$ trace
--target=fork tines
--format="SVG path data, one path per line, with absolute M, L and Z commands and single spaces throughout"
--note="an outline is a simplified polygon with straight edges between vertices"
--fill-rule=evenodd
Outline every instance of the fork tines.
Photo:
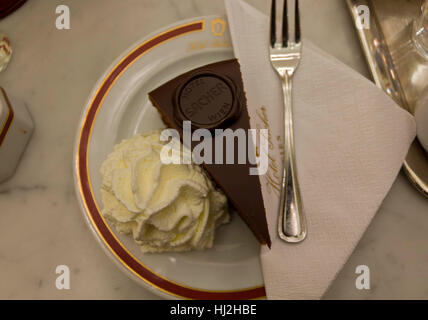
M 296 43 L 300 43 L 301 39 L 300 19 L 299 6 L 299 0 L 296 0 L 295 9 L 295 41 Z
M 271 21 L 270 32 L 271 46 L 274 47 L 279 45 L 283 47 L 288 47 L 289 43 L 288 17 L 287 0 L 284 0 L 283 14 L 282 23 L 282 44 L 277 44 L 276 29 L 276 0 L 272 0 L 271 13 Z M 300 43 L 301 39 L 300 17 L 299 10 L 299 0 L 296 0 L 295 9 L 295 43 Z

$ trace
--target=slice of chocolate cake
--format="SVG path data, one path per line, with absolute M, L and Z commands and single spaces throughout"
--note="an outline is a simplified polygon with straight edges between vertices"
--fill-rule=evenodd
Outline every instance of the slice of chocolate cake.
M 243 129 L 248 137 L 250 126 L 249 118 L 239 63 L 234 59 L 204 66 L 185 73 L 166 83 L 149 93 L 150 100 L 160 113 L 165 124 L 170 128 L 176 129 L 183 140 L 183 121 L 191 121 L 192 129 L 208 129 L 212 134 L 212 159 L 226 159 L 226 144 L 223 142 L 223 151 L 216 156 L 215 146 L 218 139 L 224 139 L 223 135 L 215 134 L 215 129 L 230 129 L 234 131 L 238 129 Z M 254 166 L 247 160 L 243 163 L 239 164 L 238 145 L 239 139 L 233 139 L 234 164 L 227 164 L 226 160 L 201 164 L 227 196 L 231 203 L 261 243 L 270 246 L 271 242 L 269 235 L 259 176 L 250 174 L 249 168 Z M 192 142 L 190 147 L 192 151 L 199 142 Z

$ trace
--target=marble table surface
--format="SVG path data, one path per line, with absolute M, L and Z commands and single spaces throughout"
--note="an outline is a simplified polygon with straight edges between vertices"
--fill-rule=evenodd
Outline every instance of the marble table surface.
M 74 137 L 81 111 L 94 84 L 115 58 L 136 41 L 155 30 L 182 19 L 211 14 L 224 14 L 223 0 L 95 0 L 87 1 L 31 0 L 15 13 L 0 22 L 0 30 L 9 36 L 15 51 L 8 69 L 0 74 L 0 83 L 9 93 L 25 100 L 35 121 L 36 130 L 14 177 L 0 186 L 0 299 L 156 299 L 157 297 L 127 278 L 106 256 L 87 227 L 80 211 L 74 192 L 72 164 Z M 353 254 L 325 295 L 325 299 L 369 299 L 428 298 L 428 200 L 411 187 L 401 172 L 378 213 Z M 325 50 L 367 77 L 368 71 L 348 12 L 343 0 L 301 0 L 304 35 Z M 55 28 L 56 6 L 67 3 L 71 11 L 71 30 L 59 30 Z M 58 290 L 55 285 L 55 267 L 65 264 L 71 269 L 71 290 Z M 355 284 L 357 265 L 367 265 L 371 269 L 371 290 L 357 290 Z M 251 4 L 267 12 L 268 0 L 248 0 Z

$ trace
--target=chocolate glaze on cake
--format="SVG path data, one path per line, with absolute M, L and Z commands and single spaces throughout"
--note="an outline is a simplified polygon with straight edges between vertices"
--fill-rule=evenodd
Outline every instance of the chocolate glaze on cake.
M 182 125 L 183 121 L 192 121 L 192 130 L 200 128 L 212 130 L 220 128 L 224 129 L 229 128 L 233 130 L 244 129 L 247 134 L 250 127 L 249 118 L 239 64 L 236 59 L 232 59 L 204 66 L 188 72 L 177 77 L 149 93 L 149 97 L 151 101 L 161 114 L 163 120 L 168 127 L 178 130 L 183 139 L 183 132 Z M 271 241 L 269 235 L 259 176 L 249 174 L 250 163 L 238 164 L 238 154 L 237 139 L 235 139 L 234 158 L 234 164 L 226 164 L 226 145 L 224 144 L 223 155 L 224 159 L 223 164 L 211 164 L 203 163 L 202 165 L 227 196 L 229 200 L 260 242 L 270 247 Z M 213 157 L 215 160 L 215 141 L 212 141 L 213 149 Z M 218 135 L 213 135 L 212 140 L 224 138 Z M 191 150 L 200 142 L 192 142 Z

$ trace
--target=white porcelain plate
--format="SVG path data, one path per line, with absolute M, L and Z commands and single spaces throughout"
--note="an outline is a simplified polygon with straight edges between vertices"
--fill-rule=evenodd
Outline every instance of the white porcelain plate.
M 148 99 L 147 93 L 165 82 L 185 72 L 206 64 L 232 58 L 233 52 L 226 21 L 223 17 L 205 17 L 179 23 L 142 40 L 117 59 L 96 85 L 83 112 L 76 139 L 74 168 L 76 192 L 86 219 L 97 239 L 107 253 L 131 278 L 162 296 L 172 298 L 205 299 L 252 299 L 265 297 L 265 293 L 259 259 L 260 246 L 238 215 L 234 214 L 231 223 L 218 230 L 213 248 L 202 252 L 151 254 L 143 254 L 130 237 L 118 233 L 102 216 L 100 212 L 102 205 L 100 194 L 101 179 L 99 171 L 101 164 L 117 143 L 138 133 L 143 133 L 164 126 L 159 115 Z

